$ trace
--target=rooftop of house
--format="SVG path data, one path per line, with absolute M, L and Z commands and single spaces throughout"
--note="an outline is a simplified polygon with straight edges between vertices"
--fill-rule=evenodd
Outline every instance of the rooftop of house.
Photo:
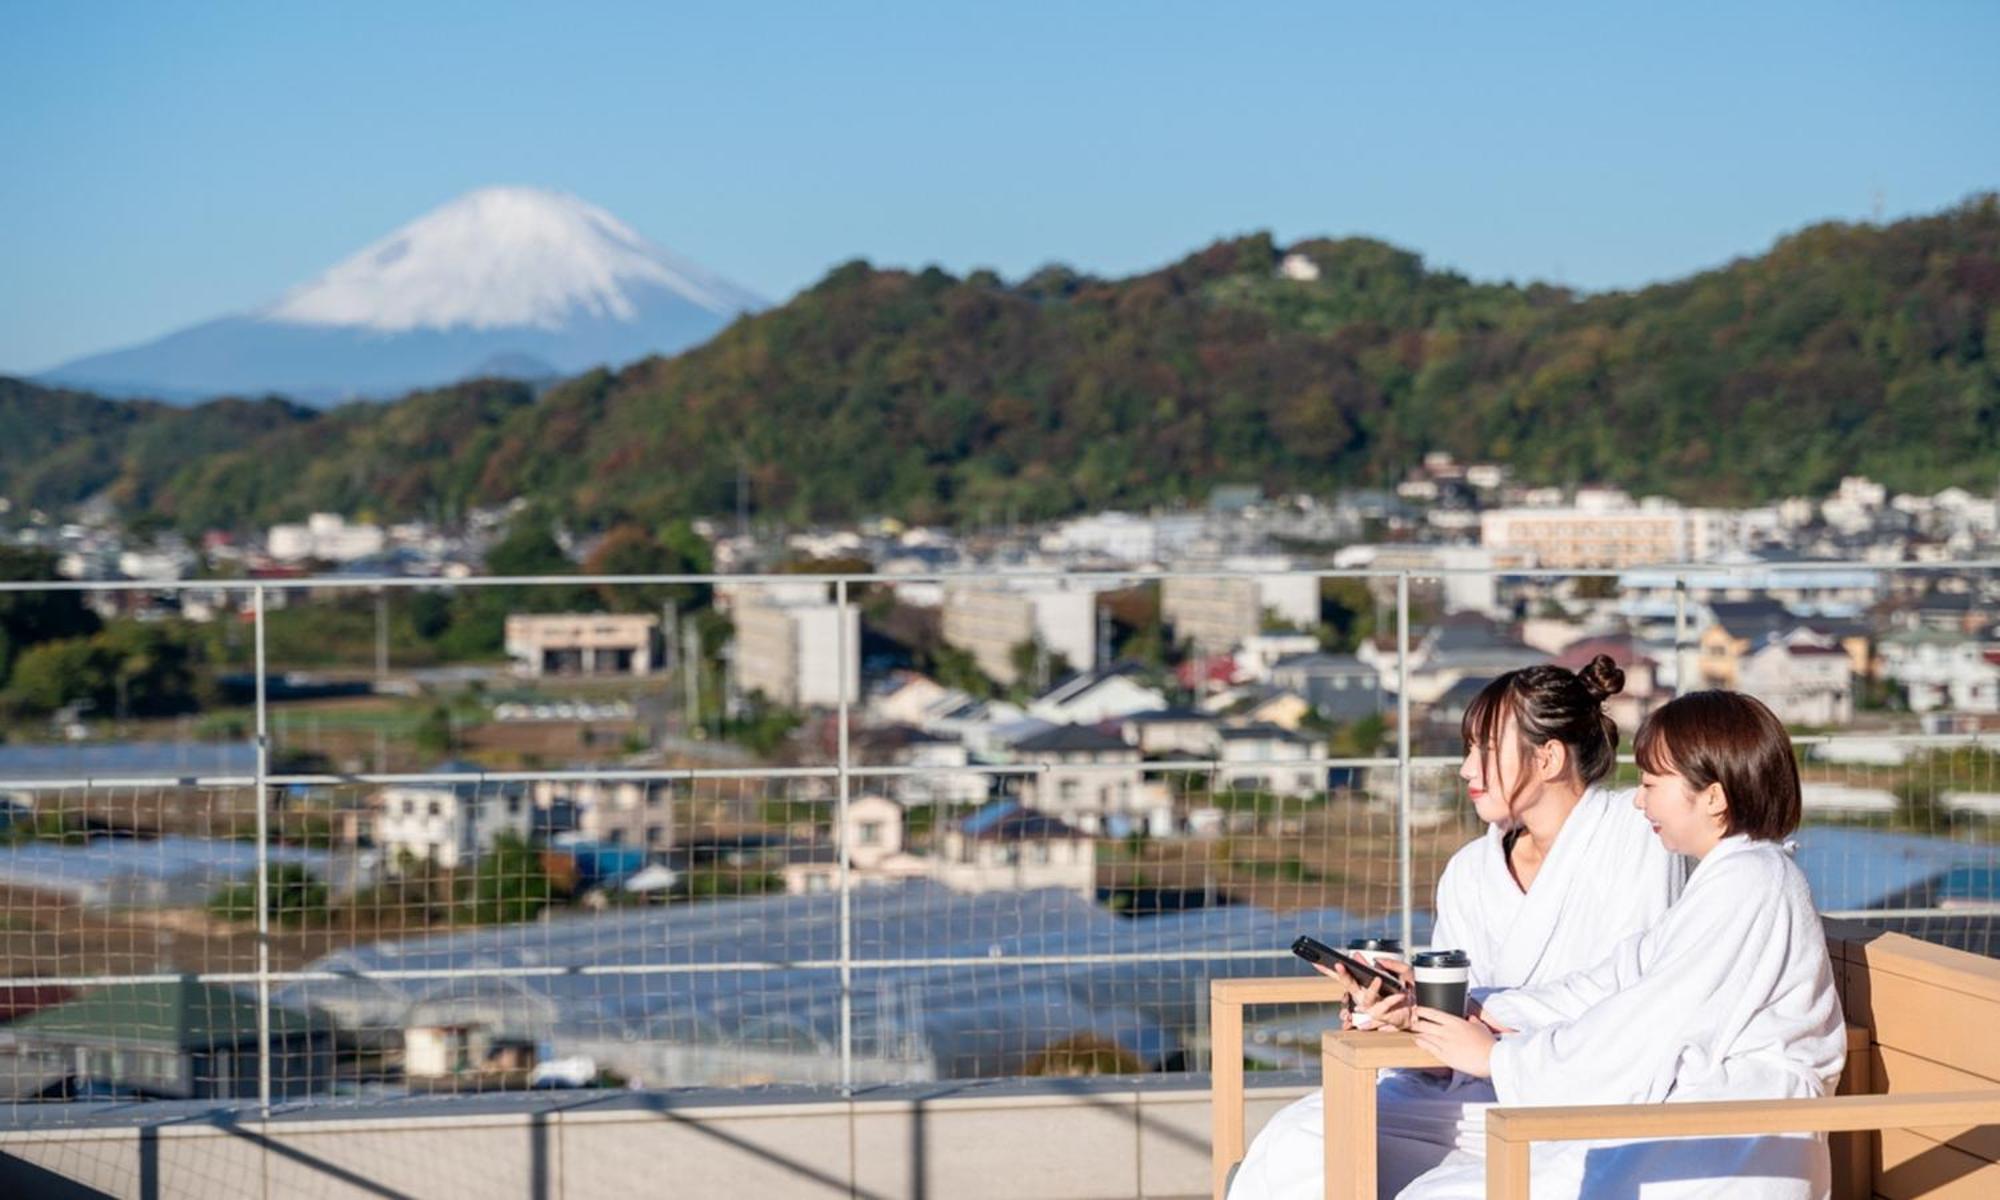
M 113 1040 L 128 1046 L 193 1051 L 242 1045 L 258 1040 L 257 1000 L 226 985 L 184 980 L 169 982 L 139 982 L 99 986 L 74 1000 L 34 1012 L 12 1026 L 20 1033 L 44 1040 Z M 322 1014 L 274 1005 L 271 1010 L 272 1035 L 281 1037 L 333 1031 L 333 1023 Z
M 1130 744 L 1116 736 L 1087 725 L 1069 724 L 1054 727 L 1016 742 L 1013 749 L 1025 754 L 1104 752 L 1134 749 Z

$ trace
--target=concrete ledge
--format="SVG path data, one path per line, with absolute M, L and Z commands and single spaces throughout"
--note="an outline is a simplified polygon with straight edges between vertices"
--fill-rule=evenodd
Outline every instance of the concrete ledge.
M 849 1099 L 823 1088 L 584 1093 L 526 1093 L 356 1101 L 295 1107 L 258 1121 L 253 1109 L 186 1103 L 20 1106 L 0 1136 L 0 1195 L 212 1200 L 289 1198 L 578 1197 L 639 1193 L 666 1196 L 844 1197 L 879 1200 L 950 1197 L 971 1200 L 1150 1200 L 1207 1195 L 1209 1095 L 1205 1076 L 1143 1076 L 1061 1080 L 961 1081 L 864 1089 Z M 1248 1126 L 1254 1132 L 1279 1107 L 1307 1091 L 1309 1081 L 1291 1074 L 1250 1089 Z

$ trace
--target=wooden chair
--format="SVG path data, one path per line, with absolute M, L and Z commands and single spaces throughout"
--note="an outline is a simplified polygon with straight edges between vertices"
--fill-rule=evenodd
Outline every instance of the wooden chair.
M 2000 962 L 1894 935 L 1846 926 L 1829 929 L 1829 944 L 1850 1027 L 1849 1054 L 1838 1097 L 1818 1100 L 1488 1110 L 1489 1200 L 1526 1200 L 1530 1147 L 1537 1141 L 1595 1138 L 1639 1138 L 1828 1131 L 1832 1142 L 1835 1200 L 1924 1197 L 1942 1200 L 2000 1195 L 2000 1035 Z M 1322 1060 L 1326 1107 L 1326 1196 L 1331 1200 L 1374 1200 L 1376 1181 L 1376 1080 L 1380 1070 L 1437 1065 L 1406 1034 L 1335 1032 L 1323 1036 Z M 1338 994 L 1337 985 L 1316 976 L 1308 979 L 1218 980 L 1212 985 L 1211 1026 L 1214 1050 L 1212 1171 L 1217 1200 L 1243 1150 L 1242 1008 L 1256 1004 L 1325 1002 Z

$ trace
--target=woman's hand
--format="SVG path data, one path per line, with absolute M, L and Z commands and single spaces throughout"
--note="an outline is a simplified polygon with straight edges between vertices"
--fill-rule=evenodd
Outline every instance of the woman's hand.
M 1496 1040 L 1492 1031 L 1482 1022 L 1468 1019 L 1430 1008 L 1419 1007 L 1414 1010 L 1414 1020 L 1411 1028 L 1417 1044 L 1449 1067 L 1466 1075 L 1490 1079 L 1492 1050 Z
M 1343 967 L 1337 964 L 1331 968 L 1312 963 L 1315 970 L 1342 983 L 1347 991 L 1347 1005 L 1342 1017 L 1342 1029 L 1407 1028 L 1409 1016 L 1407 994 L 1413 985 L 1409 969 L 1397 960 L 1384 958 L 1375 964 L 1386 972 L 1394 974 L 1404 981 L 1405 992 L 1383 995 L 1382 981 L 1374 980 L 1365 988 L 1358 984 Z
M 1468 1018 L 1484 1026 L 1497 1035 L 1505 1035 L 1518 1031 L 1501 1023 L 1487 1014 L 1477 998 L 1468 1001 Z

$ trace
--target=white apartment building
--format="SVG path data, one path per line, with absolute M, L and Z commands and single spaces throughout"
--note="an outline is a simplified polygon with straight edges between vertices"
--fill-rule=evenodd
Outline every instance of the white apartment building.
M 1310 630 L 1320 619 L 1318 578 L 1307 574 L 1290 573 L 1291 563 L 1284 558 L 1233 558 L 1218 564 L 1218 569 L 1235 572 L 1270 570 L 1269 574 L 1237 574 L 1209 577 L 1168 577 L 1161 582 L 1161 618 L 1173 628 L 1176 637 L 1188 640 L 1202 654 L 1228 653 L 1247 639 L 1264 632 L 1267 613 L 1277 621 Z
M 271 527 L 266 537 L 266 552 L 275 560 L 293 562 L 314 559 L 332 562 L 346 562 L 381 554 L 387 547 L 386 535 L 381 528 L 370 525 L 351 525 L 338 513 L 313 513 L 304 524 L 281 524 Z
M 530 784 L 530 799 L 545 828 L 558 832 L 572 832 L 589 841 L 641 847 L 650 851 L 670 849 L 674 842 L 675 797 L 672 784 L 662 781 L 545 779 Z
M 1878 651 L 1882 676 L 1902 686 L 1911 712 L 1926 713 L 1941 710 L 1968 713 L 2000 713 L 2000 647 L 1990 647 L 1964 635 L 1928 629 L 1911 629 L 1894 632 L 1880 640 Z
M 1684 562 L 1690 559 L 1693 523 L 1690 512 L 1677 506 L 1651 504 L 1629 507 L 1502 508 L 1485 511 L 1480 518 L 1480 544 L 1487 549 L 1528 551 L 1540 567 L 1555 569 L 1618 569 L 1647 564 Z
M 1813 726 L 1846 725 L 1853 717 L 1853 671 L 1847 652 L 1835 644 L 1806 635 L 1768 638 L 1738 663 L 1737 689 L 1758 697 L 1786 724 Z
M 517 673 L 537 678 L 552 675 L 649 675 L 655 667 L 654 647 L 660 618 L 649 614 L 571 613 L 567 614 L 510 614 L 505 624 L 505 649 Z
M 1052 655 L 1061 655 L 1073 670 L 1088 672 L 1096 668 L 1096 592 L 1063 581 L 1037 580 L 1010 587 L 1004 583 L 953 584 L 946 589 L 942 618 L 942 636 L 947 643 L 970 653 L 983 674 L 1004 685 L 1018 682 L 1019 674 L 1014 661 L 1015 648 L 1025 643 L 1036 643 Z
M 514 784 L 463 783 L 459 784 L 404 784 L 387 787 L 371 796 L 373 840 L 392 871 L 404 855 L 450 870 L 465 866 L 490 849 L 503 833 L 526 839 L 533 827 L 533 812 L 524 789 Z M 473 764 L 447 763 L 435 769 L 436 773 L 474 772 L 482 769 Z
M 735 638 L 733 666 L 736 684 L 744 693 L 761 693 L 767 700 L 787 708 L 830 707 L 841 703 L 843 690 L 849 703 L 857 699 L 859 686 L 860 636 L 858 608 L 850 603 L 843 614 L 837 605 L 823 600 L 789 604 L 739 603 L 733 611 Z

